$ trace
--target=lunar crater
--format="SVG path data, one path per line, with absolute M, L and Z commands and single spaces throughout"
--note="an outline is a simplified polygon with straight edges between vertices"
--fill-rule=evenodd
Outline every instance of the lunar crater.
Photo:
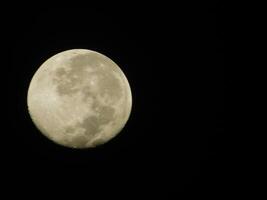
M 65 131 L 64 131 L 68 136 L 69 134 L 68 143 L 73 143 L 77 144 L 77 140 L 79 144 L 80 146 L 81 144 L 81 138 L 86 138 L 85 142 L 86 141 L 89 141 L 95 137 L 96 135 L 100 134 L 103 129 L 104 125 L 112 123 L 114 119 L 114 115 L 115 111 L 114 108 L 107 106 L 97 106 L 97 107 L 93 109 L 98 113 L 94 116 L 90 116 L 86 117 L 83 121 L 76 124 L 75 125 L 66 127 Z M 82 132 L 77 132 L 77 130 L 82 130 Z

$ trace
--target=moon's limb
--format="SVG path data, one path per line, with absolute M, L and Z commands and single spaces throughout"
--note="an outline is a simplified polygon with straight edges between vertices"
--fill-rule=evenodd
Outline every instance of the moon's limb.
M 106 142 L 115 136 L 123 128 L 129 117 L 132 103 L 131 90 L 127 79 L 121 70 L 112 60 L 101 54 L 93 51 L 78 49 L 73 49 L 59 53 L 47 60 L 36 72 L 30 84 L 28 92 L 28 106 L 30 114 L 34 122 L 43 134 L 57 143 L 68 147 L 81 148 L 93 147 Z

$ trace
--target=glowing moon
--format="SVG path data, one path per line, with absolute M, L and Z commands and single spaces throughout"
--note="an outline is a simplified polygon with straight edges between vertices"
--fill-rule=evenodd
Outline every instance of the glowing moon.
M 88 148 L 97 146 L 106 142 L 117 135 L 125 125 L 130 115 L 132 104 L 132 99 L 131 90 L 127 78 L 117 64 L 107 57 L 97 52 L 83 49 L 72 49 L 56 54 L 43 63 L 33 76 L 28 91 L 27 102 L 30 115 L 37 128 L 47 137 L 56 143 L 65 146 L 75 148 Z

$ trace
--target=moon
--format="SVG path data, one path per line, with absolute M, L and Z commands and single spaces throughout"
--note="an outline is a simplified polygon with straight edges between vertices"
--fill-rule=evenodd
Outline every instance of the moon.
M 116 63 L 101 53 L 85 49 L 73 49 L 58 53 L 44 62 L 35 73 L 29 85 L 27 97 L 27 103 L 30 116 L 33 122 L 43 135 L 58 144 L 67 147 L 81 149 L 95 147 L 105 143 L 116 136 L 124 127 L 129 118 L 132 107 L 132 95 L 129 83 L 123 72 Z

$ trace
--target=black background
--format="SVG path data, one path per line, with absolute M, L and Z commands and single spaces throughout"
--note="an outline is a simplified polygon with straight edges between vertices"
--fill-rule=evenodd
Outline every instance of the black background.
M 6 50 L 7 71 L 3 78 L 7 84 L 7 103 L 4 109 L 8 114 L 7 130 L 3 131 L 2 154 L 2 163 L 5 187 L 21 194 L 34 194 L 33 191 L 40 191 L 42 195 L 56 193 L 62 196 L 90 197 L 94 194 L 99 197 L 110 197 L 121 196 L 125 199 L 132 197 L 140 198 L 145 197 L 168 199 L 181 194 L 218 196 L 228 190 L 227 185 L 223 142 L 224 102 L 224 64 L 223 5 L 217 2 L 203 4 L 177 5 L 152 4 L 148 6 L 131 4 L 94 6 L 89 3 L 78 6 L 74 5 L 66 7 L 39 6 L 14 10 L 9 8 L 6 12 L 2 12 L 3 44 Z M 68 149 L 57 145 L 42 136 L 32 122 L 28 113 L 26 101 L 28 87 L 33 74 L 44 61 L 56 53 L 72 48 L 82 48 L 94 50 L 108 56 L 118 64 L 127 76 L 132 90 L 133 98 L 132 113 L 126 126 L 120 134 L 108 143 L 95 149 L 81 150 Z

